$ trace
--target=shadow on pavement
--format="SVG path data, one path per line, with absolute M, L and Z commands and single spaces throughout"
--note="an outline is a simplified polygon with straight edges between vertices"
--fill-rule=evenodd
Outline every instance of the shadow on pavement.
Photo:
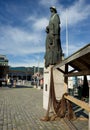
M 10 88 L 15 88 L 13 89 L 18 88 L 33 88 L 33 86 L 29 86 L 17 85 L 14 87 L 10 85 L 7 86 Z

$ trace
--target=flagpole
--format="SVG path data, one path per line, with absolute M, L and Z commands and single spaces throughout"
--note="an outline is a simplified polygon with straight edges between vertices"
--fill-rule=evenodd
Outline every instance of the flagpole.
M 66 10 L 66 57 L 68 57 L 68 21 L 67 12 L 67 8 Z
M 37 88 L 39 85 L 39 56 L 38 59 L 38 85 Z

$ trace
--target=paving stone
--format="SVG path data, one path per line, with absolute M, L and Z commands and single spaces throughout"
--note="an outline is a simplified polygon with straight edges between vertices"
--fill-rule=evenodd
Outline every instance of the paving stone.
M 38 90 L 34 88 L 0 88 L 0 130 L 69 130 L 68 126 L 64 123 L 62 119 L 59 121 L 54 121 L 46 122 L 40 121 L 40 118 L 44 116 L 46 112 L 43 108 L 42 106 L 43 104 L 43 90 Z M 73 121 L 78 130 L 82 129 L 83 130 L 88 130 L 88 120 L 83 121 L 77 120 L 75 121 Z

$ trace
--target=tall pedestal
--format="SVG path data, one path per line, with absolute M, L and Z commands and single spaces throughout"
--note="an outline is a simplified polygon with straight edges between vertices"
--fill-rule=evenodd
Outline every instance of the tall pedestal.
M 46 68 L 44 68 L 44 81 L 43 94 L 43 108 L 47 110 L 48 106 L 49 96 L 50 87 L 50 83 L 51 71 L 51 67 L 53 66 L 49 66 L 46 70 Z
M 89 126 L 88 130 L 90 130 L 90 111 L 89 114 L 89 120 L 88 125 L 89 123 L 88 128 Z M 90 85 L 89 87 L 89 107 L 90 105 Z
M 64 78 L 63 74 L 58 70 L 57 69 L 53 70 L 54 85 L 56 97 L 57 99 L 61 99 L 62 96 L 66 91 L 64 87 Z M 51 67 L 53 66 L 49 66 L 46 70 L 46 68 L 44 68 L 44 81 L 43 96 L 43 107 L 46 111 L 48 108 L 49 94 L 50 89 L 50 85 L 51 71 Z M 64 67 L 60 68 L 63 70 L 64 70 Z

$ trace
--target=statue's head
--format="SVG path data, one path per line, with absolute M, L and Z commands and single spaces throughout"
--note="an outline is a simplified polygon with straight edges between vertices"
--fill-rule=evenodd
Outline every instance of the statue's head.
M 55 6 L 51 6 L 50 9 L 51 13 L 53 10 L 56 14 L 57 12 L 56 7 Z

